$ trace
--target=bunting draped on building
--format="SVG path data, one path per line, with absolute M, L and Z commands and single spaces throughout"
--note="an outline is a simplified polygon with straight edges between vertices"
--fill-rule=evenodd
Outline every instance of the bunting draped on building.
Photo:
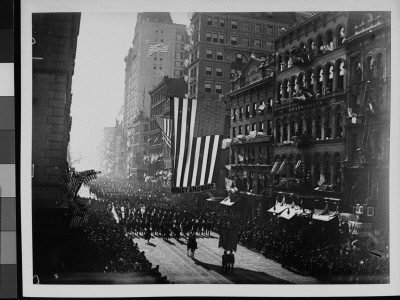
M 163 137 L 163 139 L 168 149 L 171 150 L 171 136 L 172 122 L 170 118 L 159 116 L 155 115 L 157 116 L 153 116 L 162 133 Z
M 214 135 L 199 137 L 194 137 L 194 133 L 197 105 L 197 100 L 191 99 L 177 98 L 175 97 L 171 99 L 172 128 L 171 151 L 173 174 L 171 189 L 173 193 L 180 193 L 197 192 L 215 189 L 215 180 L 214 175 L 216 175 L 215 168 L 222 140 L 219 135 Z
M 99 172 L 101 171 L 90 170 L 86 170 L 88 171 L 78 172 L 72 172 L 70 175 L 68 185 L 68 189 L 74 192 L 74 197 L 76 196 L 82 184 L 86 184 L 92 180 L 97 178 L 97 174 L 101 173 Z
M 71 220 L 69 226 L 69 228 L 77 228 L 81 226 L 87 222 L 89 218 L 89 216 L 86 205 L 77 203 L 73 203 L 71 209 L 72 207 L 73 212 Z

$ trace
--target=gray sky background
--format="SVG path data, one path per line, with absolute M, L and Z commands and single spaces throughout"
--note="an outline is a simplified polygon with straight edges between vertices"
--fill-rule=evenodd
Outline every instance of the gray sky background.
M 123 104 L 125 67 L 124 59 L 132 45 L 136 21 L 137 12 L 127 13 L 82 13 L 76 53 L 75 68 L 72 84 L 72 91 L 73 95 L 71 108 L 72 124 L 70 146 L 71 157 L 81 157 L 79 164 L 74 165 L 78 170 L 93 169 L 98 168 L 98 160 L 96 148 L 101 142 L 104 127 L 114 126 L 116 118 Z M 188 13 L 170 13 L 174 23 L 189 25 Z

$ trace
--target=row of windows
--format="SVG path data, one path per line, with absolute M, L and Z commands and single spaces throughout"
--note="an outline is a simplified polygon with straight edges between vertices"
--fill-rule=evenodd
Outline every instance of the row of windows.
M 243 117 L 248 118 L 249 118 L 257 115 L 257 109 L 261 115 L 263 115 L 266 109 L 267 112 L 272 112 L 272 105 L 273 101 L 271 98 L 266 106 L 265 101 L 261 101 L 259 105 L 257 107 L 257 103 L 252 103 L 252 105 L 246 105 L 246 111 L 244 111 L 244 107 L 234 108 L 232 110 L 232 120 L 243 119 Z
M 326 30 L 325 35 L 321 33 L 318 34 L 315 39 L 309 38 L 306 43 L 302 42 L 299 43 L 298 47 L 306 52 L 313 53 L 318 55 L 322 54 L 326 51 L 333 51 L 337 47 L 342 46 L 345 39 L 345 30 L 344 26 L 340 24 L 336 27 L 335 32 L 331 29 Z M 289 50 L 287 50 L 283 53 L 279 53 L 277 58 L 278 70 L 283 70 L 289 68 L 293 66 L 293 55 L 291 55 Z
M 223 68 L 221 67 L 215 67 L 215 74 L 213 74 L 213 67 L 211 66 L 206 66 L 205 69 L 205 75 L 209 76 L 213 76 L 214 75 L 218 77 L 222 77 L 223 75 Z
M 245 47 L 253 47 L 257 49 L 261 49 L 264 48 L 264 44 L 262 43 L 262 39 L 253 39 L 253 44 L 251 45 L 251 39 L 252 38 L 243 36 L 244 37 L 236 36 L 230 36 L 230 45 L 236 46 L 241 45 Z M 206 41 L 214 43 L 225 44 L 226 42 L 225 38 L 225 34 L 221 33 L 218 33 L 206 32 Z M 273 45 L 271 41 L 266 41 L 265 44 L 265 48 L 269 50 L 273 50 Z
M 304 89 L 314 91 L 319 94 L 328 93 L 335 91 L 344 89 L 345 79 L 344 77 L 345 73 L 345 65 L 343 60 L 339 59 L 334 65 L 332 63 L 328 63 L 324 66 L 326 67 L 320 66 L 315 69 L 315 72 L 312 68 L 305 72 L 301 72 L 297 75 L 294 75 L 290 78 L 283 80 L 283 82 L 278 82 L 277 87 L 278 99 L 285 98 L 290 98 L 297 94 L 299 91 Z
M 285 141 L 290 141 L 293 136 L 308 135 L 313 137 L 318 140 L 332 139 L 344 137 L 344 119 L 345 115 L 340 107 L 338 107 L 334 110 L 328 108 L 324 114 L 318 109 L 313 117 L 311 114 L 305 117 L 301 115 L 296 115 L 290 118 L 277 119 L 275 123 L 276 127 L 276 134 L 275 134 L 277 143 L 282 143 Z
M 274 26 L 272 25 L 266 25 L 264 28 L 263 24 L 257 23 L 252 24 L 251 22 L 247 21 L 241 21 L 234 19 L 230 21 L 230 29 L 236 30 L 240 30 L 240 26 L 241 30 L 247 32 L 251 32 L 253 26 L 253 32 L 257 34 L 258 32 L 259 34 L 263 33 L 263 27 L 264 29 L 265 27 L 264 32 L 268 35 L 274 36 Z M 226 27 L 226 22 L 225 18 L 219 17 L 215 17 L 207 16 L 207 18 L 206 25 L 215 27 L 224 28 Z M 240 25 L 241 22 L 241 26 Z
M 209 59 L 214 59 L 214 53 L 215 55 L 215 59 L 218 60 L 222 61 L 223 59 L 223 52 L 218 50 L 215 51 L 210 49 L 206 49 L 206 58 Z
M 212 83 L 206 82 L 204 85 L 204 92 L 209 93 L 213 93 L 213 92 L 217 94 L 222 94 L 223 92 L 223 87 L 222 83 L 215 83 L 214 88 L 214 92 L 212 89 Z
M 237 137 L 239 135 L 249 135 L 250 131 L 263 132 L 264 132 L 265 128 L 264 127 L 264 121 L 262 121 L 257 124 L 258 123 L 247 124 L 243 126 L 232 127 L 232 133 L 231 138 Z M 266 129 L 265 133 L 268 135 L 272 135 L 272 121 L 266 121 Z

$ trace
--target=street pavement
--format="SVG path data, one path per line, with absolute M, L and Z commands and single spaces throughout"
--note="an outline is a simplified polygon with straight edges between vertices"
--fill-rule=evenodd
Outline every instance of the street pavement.
M 166 241 L 153 235 L 149 244 L 141 237 L 134 237 L 133 240 L 138 246 L 141 251 L 145 251 L 146 258 L 155 266 L 159 264 L 159 270 L 163 276 L 167 276 L 170 281 L 176 284 L 230 284 L 234 283 L 243 284 L 316 284 L 322 283 L 314 278 L 295 273 L 281 267 L 280 264 L 266 258 L 261 254 L 250 250 L 245 247 L 238 245 L 235 257 L 234 274 L 221 272 L 221 266 L 223 249 L 218 247 L 218 234 L 212 232 L 210 237 L 197 237 L 198 248 L 195 252 L 194 258 L 187 257 L 186 239 L 181 237 L 180 242 L 173 238 Z

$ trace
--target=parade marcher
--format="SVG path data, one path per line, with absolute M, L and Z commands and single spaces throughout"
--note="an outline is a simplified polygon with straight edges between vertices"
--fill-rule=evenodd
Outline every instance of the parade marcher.
M 233 250 L 230 250 L 230 252 L 227 256 L 227 268 L 229 272 L 229 268 L 231 271 L 231 273 L 233 273 L 233 269 L 235 261 L 235 256 L 234 258 Z
M 225 273 L 227 272 L 228 264 L 228 255 L 226 250 L 225 250 L 223 255 L 222 256 L 222 261 L 221 272 L 225 272 Z
M 147 243 L 150 243 L 151 235 L 151 230 L 149 226 L 146 231 L 145 235 L 144 237 L 146 241 L 147 239 Z

